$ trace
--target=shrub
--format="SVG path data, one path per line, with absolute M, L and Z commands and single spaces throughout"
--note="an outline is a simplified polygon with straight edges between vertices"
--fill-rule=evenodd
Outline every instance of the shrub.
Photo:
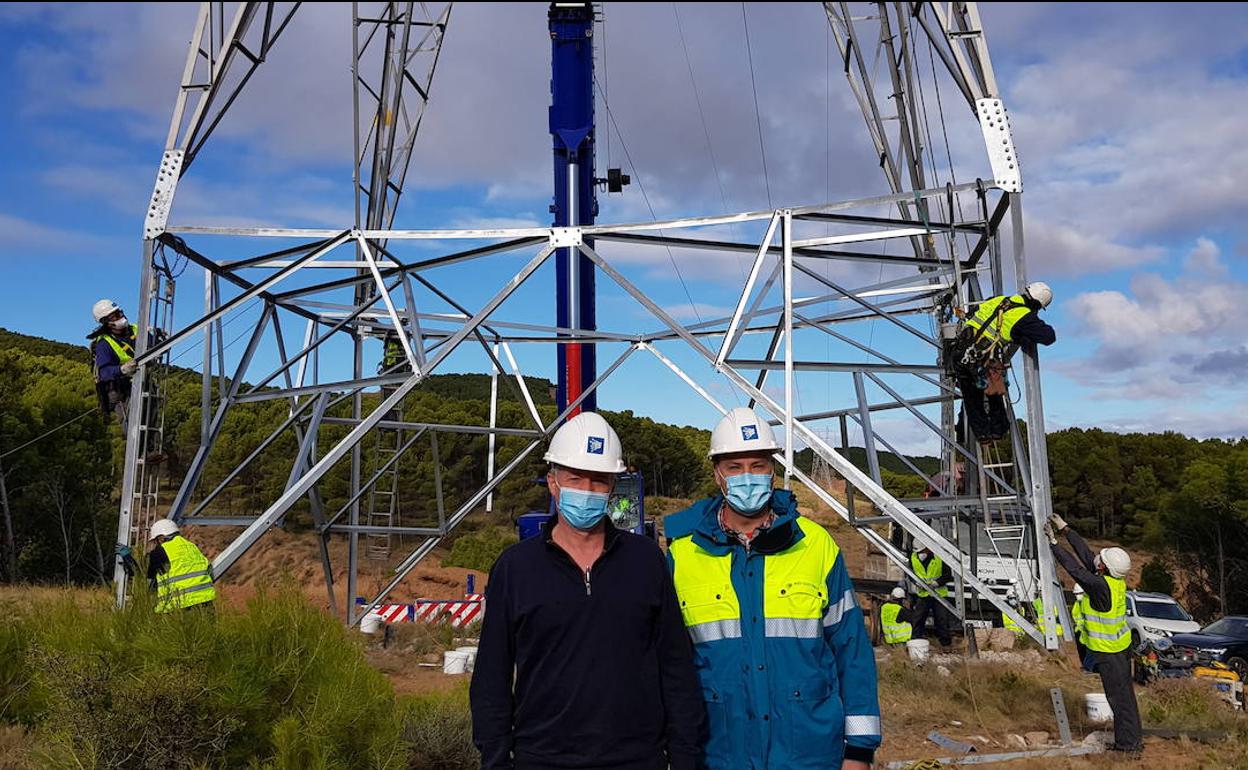
M 514 534 L 500 527 L 487 527 L 456 539 L 448 556 L 443 563 L 448 566 L 454 566 L 488 573 L 503 550 L 519 540 Z
M 469 708 L 467 682 L 453 690 L 412 696 L 405 703 L 403 736 L 410 748 L 408 770 L 474 770 L 480 766 L 480 756 L 471 740 L 471 720 Z
M 333 617 L 314 609 L 293 589 L 256 596 L 244 610 L 197 611 L 157 615 L 142 596 L 122 611 L 87 611 L 68 603 L 47 609 L 40 619 L 37 640 L 27 654 L 37 686 L 48 694 L 40 728 L 39 767 L 53 768 L 295 768 L 392 770 L 404 766 L 406 754 L 392 688 L 384 676 L 367 665 L 359 646 Z
M 1148 726 L 1173 729 L 1209 730 L 1229 727 L 1236 722 L 1234 713 L 1210 682 L 1193 679 L 1163 679 L 1154 683 L 1139 696 L 1142 721 Z

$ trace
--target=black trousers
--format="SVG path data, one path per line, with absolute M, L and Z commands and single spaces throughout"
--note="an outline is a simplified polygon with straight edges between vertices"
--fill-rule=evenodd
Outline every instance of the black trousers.
M 976 439 L 981 441 L 1003 437 L 1009 433 L 1009 420 L 1003 395 L 985 396 L 984 391 L 978 387 L 975 377 L 963 375 L 958 378 L 958 385 L 962 394 L 964 414 Z
M 1114 749 L 1128 751 L 1139 751 L 1143 749 L 1141 723 L 1131 673 L 1131 648 L 1117 653 L 1091 652 L 1094 662 L 1094 669 L 1101 679 L 1104 691 L 1114 715 Z
M 951 637 L 947 623 L 945 610 L 938 602 L 935 597 L 930 595 L 926 597 L 919 597 L 915 605 L 913 622 L 913 638 L 924 638 L 926 623 L 929 613 L 932 617 L 936 634 L 940 644 L 947 646 L 951 644 Z

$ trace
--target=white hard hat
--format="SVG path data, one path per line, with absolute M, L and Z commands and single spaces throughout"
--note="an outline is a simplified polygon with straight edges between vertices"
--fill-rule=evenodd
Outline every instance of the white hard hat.
M 553 464 L 578 470 L 611 473 L 620 473 L 625 471 L 619 437 L 602 416 L 594 412 L 583 412 L 564 423 L 554 434 L 543 460 Z
M 93 306 L 92 313 L 95 321 L 99 322 L 121 308 L 112 300 L 106 298 L 98 300 Z
M 1024 292 L 1030 298 L 1040 303 L 1043 308 L 1047 308 L 1051 302 L 1053 297 L 1053 292 L 1046 282 L 1032 282 L 1025 287 Z
M 712 431 L 708 456 L 714 458 L 720 455 L 745 452 L 771 452 L 781 449 L 769 424 L 752 410 L 745 407 L 737 407 L 728 412 L 719 422 Z
M 176 523 L 166 518 L 155 521 L 152 525 L 149 532 L 149 541 L 162 536 L 171 536 L 179 533 L 179 529 Z
M 1131 560 L 1129 554 L 1123 549 L 1116 547 L 1110 547 L 1101 550 L 1099 554 L 1101 562 L 1104 564 L 1111 576 L 1121 579 L 1127 575 L 1131 567 Z
M 1077 596 L 1084 594 L 1085 590 L 1081 584 L 1076 583 L 1072 592 Z
M 893 599 L 903 599 L 905 596 L 905 592 L 903 588 L 899 587 L 895 587 L 890 594 Z

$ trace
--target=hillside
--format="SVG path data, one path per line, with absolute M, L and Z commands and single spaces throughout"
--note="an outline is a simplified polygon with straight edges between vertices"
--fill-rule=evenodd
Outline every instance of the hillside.
M 1177 580 L 1191 597 L 1191 610 L 1201 619 L 1248 608 L 1248 551 L 1239 546 L 1248 541 L 1248 441 L 1198 440 L 1175 434 L 1117 434 L 1095 429 L 1068 429 L 1048 437 L 1054 507 L 1088 538 L 1158 553 L 1155 566 L 1144 578 L 1147 587 L 1167 590 Z M 6 537 L 0 571 L 5 579 L 91 581 L 108 576 L 120 465 L 121 437 L 116 426 L 88 413 L 95 405 L 86 347 L 0 330 L 0 370 L 10 394 L 0 405 L 0 453 L 33 440 L 64 424 L 52 439 L 35 442 L 0 462 L 6 482 L 13 539 Z M 686 499 L 701 496 L 713 488 L 705 455 L 710 435 L 704 427 L 665 425 L 627 410 L 604 413 L 626 437 L 626 461 L 644 473 L 648 494 Z M 477 374 L 444 374 L 431 376 L 404 403 L 404 418 L 418 422 L 482 425 L 488 418 L 489 377 Z M 293 436 L 282 435 L 202 512 L 228 516 L 251 515 L 281 493 L 294 451 Z M 189 370 L 178 370 L 166 386 L 164 473 L 171 493 L 198 447 L 200 426 L 199 376 Z M 227 416 L 220 439 L 206 465 L 201 491 L 210 489 L 286 418 L 286 404 L 276 400 L 236 406 Z M 443 434 L 440 450 L 449 505 L 463 500 L 485 481 L 485 437 Z M 432 518 L 431 453 L 428 444 L 418 443 L 400 465 L 400 506 L 406 523 L 417 525 Z M 544 469 L 536 453 L 498 491 L 503 515 L 510 517 L 541 503 L 542 492 L 529 481 Z M 886 487 L 903 497 L 921 493 L 924 485 L 897 456 L 880 454 Z M 529 419 L 510 378 L 499 386 L 499 426 L 528 427 Z M 349 496 L 344 467 L 325 477 L 320 491 L 331 508 Z M 545 420 L 554 418 L 550 381 L 530 377 L 526 382 Z M 518 450 L 523 439 L 505 436 L 498 443 L 502 458 Z M 940 469 L 937 457 L 917 457 L 910 460 L 929 475 Z M 288 517 L 295 528 L 311 524 L 302 503 Z M 322 429 L 322 448 L 346 430 L 332 424 Z M 850 448 L 849 458 L 862 469 L 866 464 L 862 448 Z M 375 446 L 364 442 L 365 467 L 373 467 Z M 809 469 L 810 450 L 798 450 L 798 465 Z M 344 403 L 331 416 L 348 416 Z M 379 396 L 366 393 L 366 408 Z

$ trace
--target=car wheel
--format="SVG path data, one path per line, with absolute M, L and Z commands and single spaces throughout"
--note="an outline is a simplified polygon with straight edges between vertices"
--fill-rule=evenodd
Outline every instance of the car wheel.
M 1240 677 L 1241 681 L 1248 677 L 1248 660 L 1242 657 L 1237 656 L 1233 656 L 1226 661 L 1228 666 Z

